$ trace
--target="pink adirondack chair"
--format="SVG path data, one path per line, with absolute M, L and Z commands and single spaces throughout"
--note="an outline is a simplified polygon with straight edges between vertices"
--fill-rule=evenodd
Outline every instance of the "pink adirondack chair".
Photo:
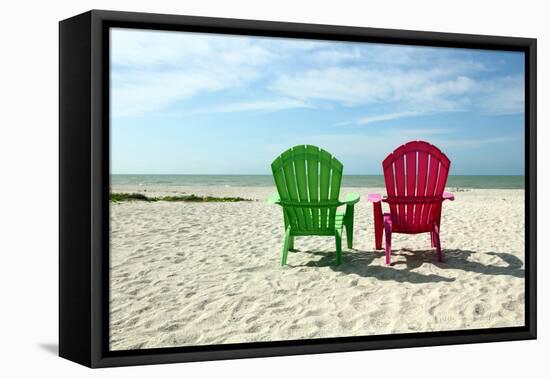
M 442 204 L 443 200 L 454 200 L 454 194 L 444 191 L 450 167 L 450 161 L 445 154 L 432 144 L 422 141 L 411 141 L 399 147 L 385 158 L 382 164 L 387 192 L 387 196 L 383 197 L 379 194 L 369 194 L 368 201 L 373 203 L 375 231 L 375 249 L 382 249 L 382 237 L 385 230 L 386 242 L 385 249 L 387 266 L 391 263 L 391 237 L 392 233 L 416 234 L 429 232 L 431 236 L 431 246 L 436 248 L 438 261 L 443 261 L 440 239 L 440 225 Z M 382 213 L 382 202 L 389 203 L 390 213 Z

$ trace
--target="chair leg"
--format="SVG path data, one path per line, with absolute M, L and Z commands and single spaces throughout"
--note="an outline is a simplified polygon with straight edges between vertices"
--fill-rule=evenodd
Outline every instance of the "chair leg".
M 341 230 L 337 230 L 335 234 L 336 248 L 336 264 L 338 267 L 341 263 L 342 257 L 342 246 L 341 248 L 342 240 L 342 232 Z
M 351 214 L 347 220 L 345 225 L 346 227 L 346 236 L 348 250 L 353 248 L 353 235 L 354 227 L 353 210 L 351 210 Z
M 286 230 L 285 234 L 285 238 L 283 247 L 282 254 L 281 266 L 285 266 L 286 265 L 287 257 L 290 245 L 290 242 L 292 237 L 290 234 L 290 228 L 289 226 Z
M 432 248 L 436 247 L 435 239 L 435 235 L 433 231 L 431 233 L 430 231 L 431 246 Z
M 352 226 L 346 226 L 346 235 L 347 245 L 348 249 L 353 249 L 353 221 L 351 225 Z
M 435 225 L 433 234 L 435 245 L 437 256 L 437 261 L 439 262 L 443 262 L 444 258 L 443 257 L 443 253 L 441 247 L 439 226 Z
M 289 250 L 292 251 L 294 250 L 294 241 L 295 237 L 294 236 L 290 236 L 289 239 Z
M 384 228 L 383 219 L 382 208 L 381 203 L 373 203 L 374 215 L 374 220 L 375 242 L 375 250 L 382 250 L 382 244 L 383 232 Z
M 392 230 L 391 223 L 385 223 L 384 225 L 384 229 L 386 238 L 385 255 L 386 265 L 390 265 L 391 263 L 391 240 Z
M 346 208 L 343 221 L 344 226 L 346 230 L 346 234 L 347 246 L 350 249 L 354 248 L 353 247 L 353 241 L 354 219 L 354 205 L 347 205 Z

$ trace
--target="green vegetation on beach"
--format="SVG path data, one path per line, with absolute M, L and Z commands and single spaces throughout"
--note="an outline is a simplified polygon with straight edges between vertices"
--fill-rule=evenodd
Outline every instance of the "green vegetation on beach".
M 171 196 L 149 197 L 140 193 L 118 193 L 110 192 L 109 198 L 111 202 L 134 201 L 157 202 L 157 201 L 178 202 L 234 202 L 251 201 L 253 200 L 239 197 L 224 197 L 202 196 L 198 196 L 194 194 L 175 196 Z

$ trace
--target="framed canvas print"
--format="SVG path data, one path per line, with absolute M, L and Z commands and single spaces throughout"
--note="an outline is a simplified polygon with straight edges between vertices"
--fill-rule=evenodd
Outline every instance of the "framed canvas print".
M 60 22 L 60 356 L 88 366 L 97 367 L 528 339 L 536 338 L 536 46 L 534 39 L 103 11 L 94 10 Z

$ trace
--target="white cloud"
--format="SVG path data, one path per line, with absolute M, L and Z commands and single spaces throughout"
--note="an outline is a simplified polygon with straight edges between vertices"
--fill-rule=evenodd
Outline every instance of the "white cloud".
M 321 62 L 323 64 L 335 64 L 355 61 L 364 64 L 371 66 L 381 65 L 385 66 L 398 65 L 406 65 L 412 67 L 420 66 L 430 61 L 433 63 L 434 56 L 440 56 L 443 50 L 435 48 L 420 46 L 395 45 L 381 44 L 370 44 L 366 45 L 362 43 L 352 42 L 340 42 L 329 46 L 325 45 L 321 45 L 313 54 L 313 60 Z
M 350 49 L 334 48 L 329 49 L 321 49 L 315 53 L 315 61 L 325 64 L 336 64 L 341 63 L 347 61 L 353 61 L 361 59 L 363 56 L 360 49 L 356 48 Z
M 309 102 L 320 101 L 335 102 L 348 107 L 365 106 L 379 104 L 390 104 L 401 111 L 385 114 L 368 116 L 354 120 L 344 120 L 338 124 L 363 124 L 430 113 L 478 110 L 490 114 L 511 114 L 524 112 L 524 81 L 522 75 L 511 77 L 500 77 L 480 80 L 463 74 L 458 75 L 451 66 L 447 69 L 438 68 L 410 69 L 398 68 L 376 69 L 353 67 L 331 67 L 324 69 L 311 69 L 301 73 L 282 75 L 273 82 L 270 88 L 277 93 Z
M 507 135 L 509 136 L 495 137 L 484 138 L 468 139 L 434 139 L 433 143 L 439 146 L 444 149 L 447 148 L 457 148 L 461 149 L 476 148 L 482 147 L 488 145 L 501 144 L 520 141 L 524 139 L 524 135 Z
M 258 79 L 263 74 L 258 68 L 271 59 L 271 53 L 260 46 L 252 44 L 250 39 L 242 37 L 225 37 L 200 34 L 194 34 L 194 38 L 188 38 L 187 33 L 114 30 L 112 36 L 112 102 L 113 116 L 135 116 L 162 109 L 176 102 L 204 93 L 239 87 Z
M 113 79 L 116 83 L 112 88 L 112 102 L 113 116 L 134 116 L 161 109 L 180 99 L 188 98 L 199 93 L 217 91 L 240 83 L 238 78 L 231 78 L 223 77 L 214 73 L 209 74 L 201 72 L 176 71 L 162 72 L 146 72 L 132 72 L 121 75 L 114 75 Z
M 352 121 L 347 121 L 336 124 L 337 126 L 348 125 L 367 125 L 373 123 L 390 120 L 393 120 L 408 117 L 412 117 L 424 114 L 425 113 L 414 111 L 410 111 L 408 112 L 404 112 L 392 113 L 373 115 L 363 117 L 356 119 Z
M 430 137 L 436 135 L 448 134 L 453 133 L 458 131 L 458 129 L 452 128 L 403 128 L 399 129 L 392 129 L 393 134 L 398 134 L 409 137 L 418 138 Z
M 483 112 L 491 114 L 512 114 L 524 112 L 525 100 L 525 95 L 524 78 L 520 75 L 508 76 L 484 82 L 481 86 L 480 90 L 482 94 L 479 105 Z
M 112 102 L 113 116 L 134 116 L 162 110 L 177 102 L 205 94 L 257 85 L 262 91 L 260 100 L 235 102 L 214 107 L 210 111 L 225 112 L 252 111 L 274 111 L 292 108 L 317 108 L 336 105 L 354 107 L 385 103 L 399 110 L 386 114 L 370 115 L 354 120 L 344 120 L 340 124 L 365 124 L 430 113 L 475 110 L 490 114 L 510 114 L 523 112 L 523 76 L 499 77 L 483 80 L 477 79 L 475 73 L 487 70 L 483 63 L 451 56 L 457 49 L 448 49 L 392 45 L 347 43 L 221 35 L 211 34 L 113 29 L 112 34 Z
M 200 114 L 250 112 L 271 112 L 289 109 L 308 108 L 312 108 L 308 104 L 298 100 L 283 98 L 277 98 L 275 99 L 238 102 L 221 104 L 203 108 L 196 108 L 191 110 L 170 112 L 164 111 L 155 114 L 156 116 L 171 117 L 185 117 Z
M 296 75 L 284 75 L 275 80 L 271 86 L 272 90 L 283 95 L 300 99 L 306 101 L 314 100 L 338 102 L 348 107 L 390 102 L 401 103 L 401 108 L 413 108 L 409 112 L 455 111 L 462 108 L 464 100 L 460 97 L 475 87 L 475 81 L 465 76 L 454 77 L 444 70 L 438 69 L 413 70 L 399 69 L 369 69 L 353 67 L 332 67 L 325 69 L 313 69 Z
M 310 108 L 311 106 L 302 101 L 293 99 L 283 98 L 277 99 L 260 101 L 240 102 L 221 105 L 205 110 L 206 112 L 227 113 L 249 111 L 264 111 L 268 112 L 296 108 Z
M 231 36 L 201 33 L 158 31 L 147 31 L 115 28 L 111 32 L 111 62 L 116 65 L 125 66 L 132 68 L 143 68 L 150 69 L 156 67 L 162 68 L 200 66 L 206 67 L 215 64 L 221 64 L 225 63 L 250 65 L 255 66 L 269 62 L 273 57 L 272 52 L 245 36 Z

